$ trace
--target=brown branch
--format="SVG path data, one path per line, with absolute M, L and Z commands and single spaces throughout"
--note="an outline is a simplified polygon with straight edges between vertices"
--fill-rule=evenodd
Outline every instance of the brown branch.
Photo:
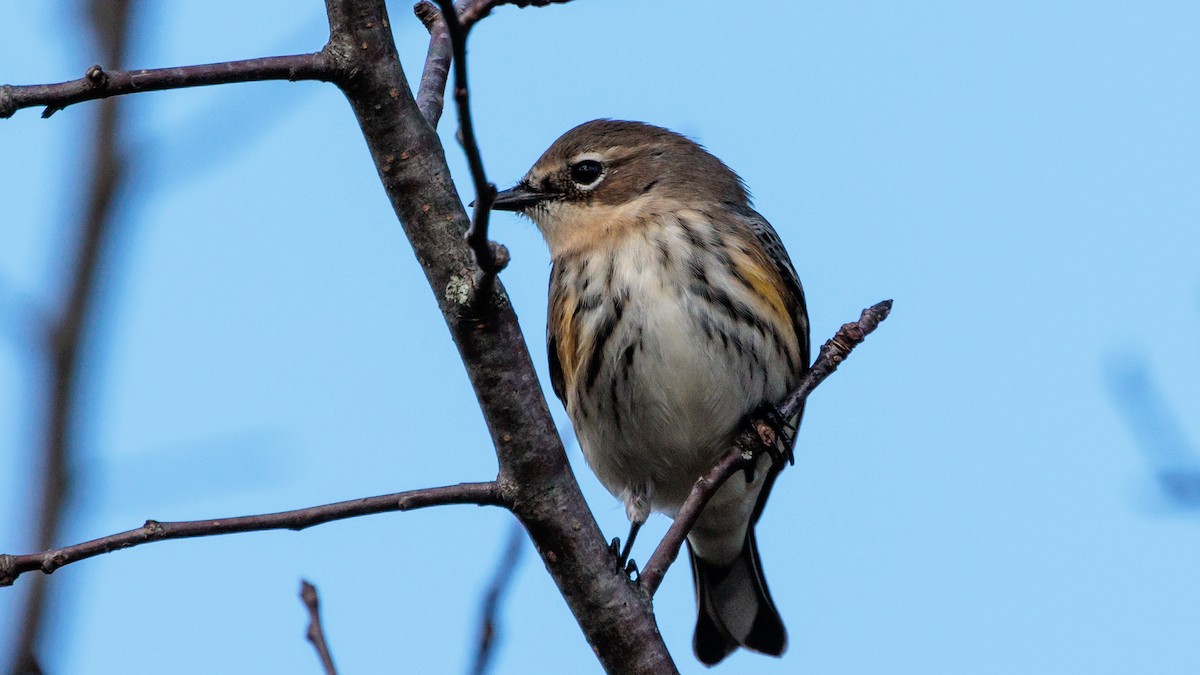
M 654 596 L 668 568 L 676 559 L 683 543 L 703 508 L 719 488 L 738 470 L 753 466 L 758 453 L 766 450 L 753 420 L 738 435 L 731 450 L 707 473 L 698 479 L 666 534 L 639 575 L 638 582 L 648 595 Z M 803 375 L 799 384 L 777 406 L 780 418 L 789 419 L 797 413 L 807 398 L 848 356 L 890 313 L 892 301 L 886 300 L 862 311 L 859 321 L 844 324 L 833 337 L 822 346 L 817 359 Z
M 267 514 L 192 521 L 162 522 L 148 520 L 142 527 L 66 547 L 25 555 L 0 555 L 0 586 L 10 585 L 22 574 L 36 570 L 49 574 L 66 565 L 113 551 L 158 541 L 282 529 L 297 531 L 329 522 L 379 513 L 411 510 L 439 505 L 466 504 L 509 506 L 497 483 L 489 481 L 415 490 L 339 502 L 318 506 Z
M 380 0 L 326 0 L 332 36 L 326 52 L 336 56 L 340 71 L 356 75 L 338 82 L 355 112 L 381 180 L 432 289 L 466 368 L 496 449 L 500 471 L 498 482 L 601 663 L 609 672 L 642 673 L 675 673 L 674 663 L 659 634 L 647 599 L 614 567 L 608 547 L 574 479 L 536 375 L 521 330 L 501 282 L 495 279 L 493 297 L 497 300 L 483 318 L 473 311 L 474 266 L 471 251 L 461 239 L 469 224 L 446 165 L 445 154 L 435 131 L 422 117 L 397 57 L 385 6 Z
M 668 568 L 676 559 L 684 541 L 704 507 L 726 480 L 740 469 L 752 464 L 755 454 L 744 451 L 738 446 L 722 457 L 712 469 L 696 481 L 691 491 L 669 529 L 638 576 L 638 584 L 651 597 L 655 594 Z
M 82 78 L 62 83 L 39 85 L 0 85 L 0 119 L 11 117 L 18 110 L 30 107 L 46 106 L 41 117 L 50 117 L 53 113 L 77 103 L 127 94 L 221 84 L 270 80 L 308 80 L 331 81 L 335 76 L 324 52 L 270 57 L 201 65 L 132 71 L 106 71 L 99 65 L 91 66 Z
M 859 320 L 844 324 L 832 338 L 821 346 L 818 356 L 797 387 L 778 404 L 778 412 L 783 419 L 789 419 L 800 411 L 807 396 L 822 382 L 837 369 L 855 348 L 889 316 L 894 301 L 888 299 L 863 310 Z
M 497 637 L 499 633 L 499 611 L 502 597 L 515 576 L 525 540 L 525 533 L 515 522 L 510 530 L 505 549 L 495 571 L 493 578 L 485 595 L 481 610 L 478 646 L 470 673 L 474 675 L 484 675 L 491 668 Z
M 414 5 L 413 11 L 430 33 L 430 42 L 418 89 L 417 102 L 422 114 L 435 128 L 443 111 L 445 89 L 454 50 L 445 19 L 442 14 L 443 9 L 428 0 L 421 0 Z M 513 4 L 521 7 L 532 6 L 545 6 L 553 2 L 564 3 L 570 0 L 538 0 L 531 2 L 515 2 L 511 0 L 470 0 L 457 3 L 456 13 L 465 36 L 474 24 L 489 14 L 494 7 L 505 4 Z
M 435 128 L 443 111 L 445 90 L 454 49 L 442 8 L 428 0 L 421 0 L 413 6 L 414 13 L 430 33 L 430 42 L 418 89 L 417 104 L 423 115 Z M 476 1 L 472 2 L 458 2 L 457 13 L 464 36 L 477 21 L 488 15 L 493 7 L 502 4 L 510 4 L 503 0 Z M 556 0 L 563 3 L 569 0 Z
M 414 12 L 429 32 L 430 38 L 427 54 L 418 90 L 417 105 L 425 119 L 432 127 L 436 128 L 443 112 L 445 87 L 446 87 L 452 55 L 452 47 L 446 25 L 439 8 L 427 0 L 423 0 L 414 6 Z
M 436 0 L 442 12 L 452 50 L 452 62 L 454 73 L 454 93 L 459 122 L 459 137 L 467 158 L 476 194 L 472 222 L 465 236 L 485 280 L 480 295 L 488 302 L 491 298 L 491 278 L 504 267 L 499 262 L 507 259 L 507 254 L 497 255 L 488 241 L 488 224 L 491 207 L 497 193 L 496 186 L 488 181 L 474 130 L 469 102 L 469 90 L 467 82 L 466 41 L 469 28 L 460 22 L 453 0 Z
M 326 639 L 321 621 L 319 607 L 319 597 L 316 587 L 306 580 L 301 580 L 301 586 L 300 597 L 309 614 L 309 623 L 306 630 L 306 637 L 313 646 L 319 657 L 326 675 L 337 675 L 337 671 L 332 658 Z
M 464 0 L 459 3 L 458 13 L 463 26 L 468 30 L 478 21 L 488 16 L 495 7 L 506 5 L 514 5 L 521 8 L 530 7 L 543 7 L 553 4 L 564 4 L 571 0 Z

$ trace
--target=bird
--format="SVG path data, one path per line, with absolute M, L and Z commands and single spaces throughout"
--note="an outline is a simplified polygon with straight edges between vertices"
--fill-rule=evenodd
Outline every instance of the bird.
M 675 517 L 696 481 L 728 452 L 741 425 L 754 414 L 768 410 L 799 382 L 810 360 L 808 316 L 802 285 L 776 231 L 752 206 L 744 181 L 718 158 L 682 134 L 641 122 L 600 119 L 578 125 L 555 140 L 514 187 L 497 193 L 491 207 L 530 217 L 545 239 L 551 258 L 547 336 L 549 368 L 553 389 L 566 408 L 586 461 L 605 488 L 623 503 L 632 527 L 617 565 L 624 566 L 639 528 L 653 511 Z M 745 480 L 730 478 L 706 505 L 687 538 L 698 608 L 692 648 L 702 664 L 715 665 L 740 647 L 778 657 L 786 650 L 787 632 L 764 579 L 754 531 L 781 464 L 776 453 L 761 453 Z M 800 414 L 781 423 L 781 442 L 790 458 Z

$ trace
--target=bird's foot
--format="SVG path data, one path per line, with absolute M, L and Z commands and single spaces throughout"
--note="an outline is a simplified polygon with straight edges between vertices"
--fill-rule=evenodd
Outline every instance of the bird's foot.
M 638 573 L 638 567 L 635 561 L 630 558 L 633 537 L 629 538 L 623 548 L 619 537 L 614 537 L 610 543 L 609 548 L 610 553 L 614 556 L 615 564 L 615 568 L 619 574 L 623 574 L 633 581 Z
M 797 429 L 785 419 L 774 405 L 768 403 L 760 406 L 751 414 L 750 418 L 752 425 L 759 437 L 763 450 L 771 456 L 773 462 L 778 463 L 786 457 L 789 464 L 794 464 L 794 457 L 790 440 L 795 434 Z
M 633 543 L 644 521 L 632 520 L 629 534 L 623 547 L 619 538 L 614 538 L 611 542 L 609 548 L 616 560 L 616 568 L 619 573 L 623 573 L 631 579 L 638 572 L 636 563 L 630 559 Z

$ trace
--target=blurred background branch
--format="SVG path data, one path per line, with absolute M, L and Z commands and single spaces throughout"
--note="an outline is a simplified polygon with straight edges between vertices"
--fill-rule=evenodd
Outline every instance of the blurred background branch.
M 521 554 L 526 541 L 526 535 L 518 522 L 513 521 L 509 529 L 507 540 L 481 604 L 477 647 L 470 671 L 471 675 L 484 675 L 490 671 L 495 662 L 495 655 L 501 632 L 501 616 L 505 594 L 511 586 L 521 561 Z
M 119 99 L 108 99 L 98 104 L 85 171 L 87 186 L 72 261 L 65 273 L 64 292 L 45 336 L 44 351 L 48 384 L 44 408 L 43 444 L 39 456 L 32 460 L 39 467 L 30 474 L 43 477 L 31 515 L 37 523 L 34 535 L 34 550 L 47 550 L 57 541 L 69 508 L 76 478 L 72 470 L 82 364 L 94 322 L 93 311 L 107 243 L 111 237 L 114 209 L 126 173 L 128 160 L 117 143 L 121 120 Z M 39 651 L 45 643 L 53 597 L 45 578 L 38 576 L 28 588 L 22 613 L 16 624 L 13 673 L 40 673 Z M 133 0 L 88 0 L 83 3 L 91 21 L 98 51 L 105 63 L 120 68 L 124 62 Z
M 1170 506 L 1190 510 L 1200 509 L 1200 455 L 1194 442 L 1189 439 L 1172 407 L 1153 376 L 1148 364 L 1143 358 L 1131 353 L 1118 358 L 1112 358 L 1106 370 L 1106 380 L 1111 398 L 1153 473 L 1160 492 Z

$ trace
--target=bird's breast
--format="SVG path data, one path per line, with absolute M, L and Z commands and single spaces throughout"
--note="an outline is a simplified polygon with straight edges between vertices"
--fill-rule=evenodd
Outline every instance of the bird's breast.
M 659 217 L 647 227 L 588 250 L 556 260 L 551 282 L 549 329 L 561 368 L 565 401 L 587 460 L 608 489 L 628 502 L 630 493 L 645 492 L 655 508 L 670 510 L 682 501 L 694 480 L 727 448 L 738 422 L 764 402 L 779 399 L 794 380 L 799 347 L 776 274 L 756 261 L 750 239 L 686 213 L 684 217 Z

